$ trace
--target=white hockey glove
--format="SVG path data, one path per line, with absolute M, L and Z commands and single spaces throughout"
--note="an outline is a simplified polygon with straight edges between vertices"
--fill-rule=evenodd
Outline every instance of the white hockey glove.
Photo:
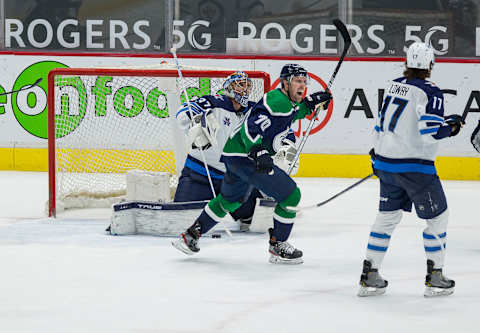
M 292 164 L 295 158 L 297 152 L 297 148 L 293 142 L 289 140 L 283 140 L 281 146 L 274 157 L 274 163 L 281 169 L 286 172 L 288 172 L 288 170 Z M 294 175 L 298 172 L 299 163 L 298 159 L 294 166 L 290 175 Z
M 213 113 L 206 112 L 208 113 L 198 114 L 193 117 L 192 125 L 188 131 L 187 137 L 189 144 L 192 148 L 200 148 L 204 150 L 216 145 L 217 144 L 216 137 L 219 125 Z

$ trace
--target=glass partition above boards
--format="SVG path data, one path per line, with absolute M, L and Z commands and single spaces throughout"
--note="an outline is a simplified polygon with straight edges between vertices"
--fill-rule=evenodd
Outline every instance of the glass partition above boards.
M 43 50 L 95 52 L 136 53 L 168 52 L 171 47 L 176 47 L 178 53 L 199 54 L 259 55 L 334 56 L 339 54 L 341 47 L 332 19 L 339 18 L 346 23 L 353 42 L 348 56 L 404 56 L 406 47 L 415 41 L 424 41 L 433 47 L 437 57 L 460 57 L 475 58 L 480 56 L 480 26 L 478 16 L 480 0 L 443 0 L 429 1 L 407 0 L 240 0 L 139 0 L 135 1 L 113 0 L 42 0 L 0 1 L 3 6 L 3 48 L 11 50 Z

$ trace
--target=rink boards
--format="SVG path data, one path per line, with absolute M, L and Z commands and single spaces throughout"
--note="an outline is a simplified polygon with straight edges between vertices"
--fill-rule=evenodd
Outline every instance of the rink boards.
M 312 134 L 307 141 L 302 155 L 298 177 L 362 177 L 370 173 L 370 163 L 367 153 L 371 147 L 375 116 L 383 97 L 383 90 L 389 80 L 401 75 L 403 68 L 403 58 L 351 58 L 344 62 L 332 87 L 333 101 L 329 110 L 322 112 L 313 127 Z M 54 56 L 39 53 L 35 55 L 4 55 L 6 60 L 0 66 L 6 74 L 0 78 L 0 90 L 9 91 L 34 81 L 38 76 L 45 78 L 39 86 L 23 94 L 0 96 L 0 170 L 47 171 L 46 108 L 46 78 L 50 70 L 57 67 L 73 67 L 104 66 L 148 65 L 157 64 L 164 58 L 171 62 L 169 55 L 131 57 L 58 54 Z M 431 79 L 441 88 L 455 90 L 457 95 L 445 95 L 446 114 L 465 114 L 467 123 L 458 136 L 441 141 L 436 164 L 441 179 L 480 180 L 480 157 L 470 143 L 469 138 L 480 117 L 480 96 L 475 79 L 480 76 L 480 64 L 473 60 L 466 61 L 438 59 Z M 260 70 L 271 74 L 272 89 L 278 87 L 278 73 L 285 63 L 297 62 L 307 68 L 311 78 L 308 92 L 323 89 L 337 62 L 337 58 L 312 58 L 299 60 L 293 57 L 264 58 L 241 56 L 231 59 L 220 57 L 180 57 L 180 62 L 185 65 L 211 66 L 213 59 L 218 68 L 237 68 L 243 70 Z M 298 136 L 306 130 L 309 120 L 301 120 L 292 126 Z

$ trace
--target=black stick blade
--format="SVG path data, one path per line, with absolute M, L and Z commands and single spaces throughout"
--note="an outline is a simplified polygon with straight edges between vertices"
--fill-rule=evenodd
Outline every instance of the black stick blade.
M 440 91 L 444 94 L 457 95 L 457 91 L 452 89 L 443 89 Z

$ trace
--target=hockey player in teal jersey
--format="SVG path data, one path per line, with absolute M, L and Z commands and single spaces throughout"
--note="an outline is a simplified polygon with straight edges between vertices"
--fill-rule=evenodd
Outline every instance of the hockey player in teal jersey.
M 287 242 L 292 229 L 296 213 L 286 207 L 296 207 L 300 200 L 300 191 L 293 179 L 281 169 L 274 164 L 271 156 L 277 152 L 288 133 L 293 122 L 306 117 L 320 104 L 326 109 L 331 98 L 330 92 L 317 92 L 303 98 L 308 80 L 307 70 L 296 64 L 288 64 L 283 67 L 280 75 L 281 83 L 281 88 L 270 91 L 251 109 L 243 123 L 232 131 L 226 143 L 220 160 L 225 163 L 226 171 L 221 188 L 221 193 L 215 198 L 211 200 L 190 228 L 183 233 L 180 238 L 172 243 L 176 248 L 187 254 L 194 254 L 200 250 L 198 244 L 199 238 L 217 224 L 227 213 L 235 211 L 241 204 L 242 199 L 251 186 L 256 188 L 277 201 L 273 218 L 273 228 L 269 229 L 269 244 L 270 262 L 276 263 L 299 264 L 303 262 L 302 252 Z

